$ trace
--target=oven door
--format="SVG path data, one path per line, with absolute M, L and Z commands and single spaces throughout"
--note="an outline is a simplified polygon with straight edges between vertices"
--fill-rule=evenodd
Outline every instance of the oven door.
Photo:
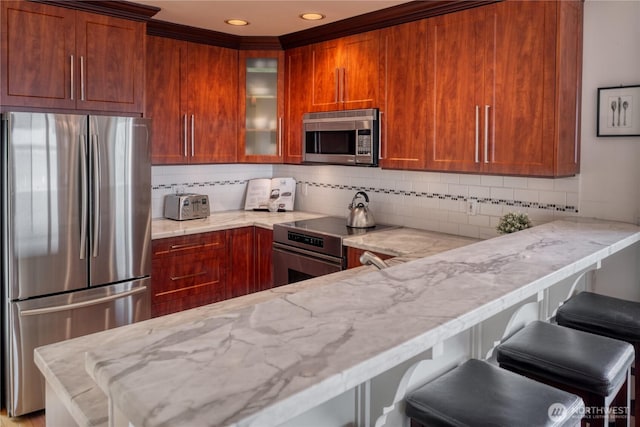
M 330 256 L 314 252 L 277 243 L 273 243 L 273 262 L 274 286 L 280 286 L 336 272 L 343 270 L 344 263 L 343 259 Z

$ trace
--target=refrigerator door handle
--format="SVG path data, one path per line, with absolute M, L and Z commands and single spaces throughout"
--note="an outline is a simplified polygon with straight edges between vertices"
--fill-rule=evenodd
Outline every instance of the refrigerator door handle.
M 57 306 L 35 309 L 31 309 L 20 312 L 20 316 L 28 316 L 48 314 L 76 309 L 101 304 L 119 299 L 147 291 L 147 286 L 143 286 L 128 291 L 112 295 L 91 300 Z
M 88 169 L 86 151 L 86 135 L 80 135 L 80 149 L 81 159 L 80 163 L 81 167 L 81 223 L 80 246 L 80 259 L 85 259 L 86 253 L 87 234 L 88 228 Z
M 94 187 L 93 188 L 93 223 L 92 244 L 93 246 L 92 251 L 92 255 L 94 258 L 98 256 L 100 223 L 100 189 L 101 185 L 100 180 L 101 176 L 99 151 L 98 142 L 98 135 L 91 135 L 92 143 L 93 178 Z

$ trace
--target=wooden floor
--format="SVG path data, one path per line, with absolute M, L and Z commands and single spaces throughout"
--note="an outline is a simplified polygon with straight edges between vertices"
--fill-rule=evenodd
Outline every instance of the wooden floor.
M 44 411 L 35 412 L 35 413 L 19 417 L 12 418 L 6 417 L 6 410 L 2 409 L 0 412 L 0 427 L 45 427 L 45 418 Z

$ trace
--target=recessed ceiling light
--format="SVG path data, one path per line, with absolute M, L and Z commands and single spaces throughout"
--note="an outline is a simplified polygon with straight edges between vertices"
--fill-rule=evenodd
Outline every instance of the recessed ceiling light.
M 249 22 L 245 20 L 239 19 L 228 19 L 224 21 L 224 22 L 230 25 L 237 26 L 244 26 L 249 25 Z
M 320 20 L 325 18 L 326 17 L 322 14 L 318 13 L 304 13 L 298 16 L 301 16 L 299 17 L 305 20 Z

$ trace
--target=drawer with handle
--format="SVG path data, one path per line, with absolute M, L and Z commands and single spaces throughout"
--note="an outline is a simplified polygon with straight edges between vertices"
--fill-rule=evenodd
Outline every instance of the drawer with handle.
M 225 247 L 226 243 L 226 231 L 211 232 L 152 240 L 152 255 L 153 259 L 169 256 L 179 255 L 183 255 L 221 248 Z

